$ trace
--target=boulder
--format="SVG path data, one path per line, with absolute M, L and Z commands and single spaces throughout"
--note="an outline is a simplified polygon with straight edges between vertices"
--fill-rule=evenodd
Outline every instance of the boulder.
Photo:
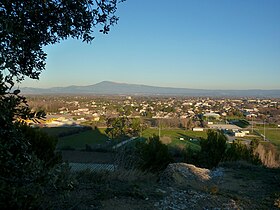
M 168 165 L 161 175 L 160 180 L 161 182 L 166 184 L 169 185 L 175 185 L 183 187 L 190 187 L 194 189 L 200 190 L 204 190 L 210 186 L 214 185 L 214 179 L 212 179 L 218 176 L 222 176 L 222 170 L 220 169 L 213 171 L 212 171 L 208 169 L 196 167 L 195 165 L 184 163 L 173 163 Z M 221 173 L 217 173 L 218 170 Z

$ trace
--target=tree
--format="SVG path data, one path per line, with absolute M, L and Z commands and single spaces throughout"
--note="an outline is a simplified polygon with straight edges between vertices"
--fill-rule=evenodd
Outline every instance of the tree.
M 138 164 L 141 170 L 145 171 L 149 171 L 157 173 L 165 169 L 169 163 L 173 162 L 173 160 L 168 150 L 168 146 L 164 144 L 160 141 L 159 136 L 154 136 L 152 137 L 151 137 L 147 140 L 143 142 L 137 142 L 136 147 L 136 153 L 140 160 L 138 160 Z
M 107 128 L 105 131 L 108 136 L 112 139 L 116 139 L 125 138 L 127 137 L 127 131 L 129 127 L 128 122 L 128 118 L 126 117 L 119 117 L 117 118 L 109 118 L 107 121 Z
M 106 35 L 110 31 L 110 26 L 116 24 L 118 19 L 114 14 L 117 7 L 117 0 L 98 0 L 94 1 L 90 0 L 71 1 L 67 0 L 30 0 L 26 1 L 10 0 L 2 0 L 0 3 L 0 54 L 0 65 L 1 75 L 5 70 L 5 76 L 4 81 L 8 83 L 11 87 L 14 83 L 14 79 L 19 82 L 25 77 L 29 77 L 33 79 L 39 79 L 39 75 L 45 68 L 46 54 L 41 47 L 57 43 L 70 37 L 72 38 L 81 39 L 86 42 L 91 42 L 94 38 L 93 34 L 94 30 L 98 30 Z
M 81 0 L 77 1 L 65 0 L 28 0 L 24 1 L 12 0 L 1 0 L 0 3 L 0 167 L 0 206 L 4 209 L 23 209 L 38 208 L 43 197 L 44 193 L 51 192 L 60 188 L 67 189 L 72 186 L 70 180 L 66 177 L 69 173 L 63 165 L 58 164 L 50 168 L 46 166 L 46 156 L 39 157 L 39 153 L 35 154 L 40 150 L 35 150 L 38 138 L 45 138 L 45 137 L 32 131 L 24 132 L 21 122 L 17 119 L 38 118 L 44 117 L 44 112 L 31 112 L 26 101 L 25 97 L 19 95 L 19 90 L 12 90 L 15 82 L 22 82 L 26 76 L 32 79 L 39 79 L 40 74 L 45 68 L 46 54 L 43 50 L 44 46 L 54 44 L 69 38 L 73 38 L 80 39 L 85 42 L 91 42 L 94 38 L 93 34 L 94 30 L 99 30 L 102 34 L 107 34 L 111 26 L 117 23 L 118 18 L 114 14 L 117 7 L 117 0 Z M 53 148 L 53 145 L 46 142 L 47 147 Z M 49 155 L 53 154 L 51 149 Z
M 259 158 L 257 154 L 254 154 L 254 150 L 258 147 L 259 143 L 255 141 L 252 141 L 252 144 L 247 146 L 246 144 L 243 144 L 239 141 L 234 141 L 227 150 L 225 154 L 224 160 L 227 161 L 236 161 L 240 160 L 247 161 L 254 164 L 259 164 L 261 163 Z
M 185 119 L 181 119 L 181 125 L 187 130 L 191 130 L 194 126 L 194 122 L 192 118 L 183 118 Z
M 130 135 L 135 137 L 136 136 L 140 136 L 142 131 L 144 131 L 147 127 L 147 125 L 139 118 L 134 118 L 130 120 L 130 129 L 129 131 Z
M 133 119 L 135 118 L 130 119 L 126 117 L 119 117 L 117 118 L 108 118 L 107 121 L 107 128 L 105 131 L 108 136 L 112 139 L 120 139 L 130 137 L 135 137 L 140 135 L 141 129 L 142 131 L 146 128 L 145 124 L 142 124 L 140 119 Z
M 201 166 L 209 168 L 216 167 L 223 158 L 225 154 L 227 146 L 226 143 L 226 138 L 220 131 L 216 131 L 210 130 L 207 132 L 208 136 L 206 140 L 202 140 L 201 143 L 200 162 Z

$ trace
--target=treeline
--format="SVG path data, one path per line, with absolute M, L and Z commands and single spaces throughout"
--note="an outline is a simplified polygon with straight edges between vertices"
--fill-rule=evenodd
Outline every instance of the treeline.
M 199 119 L 195 118 L 185 118 L 173 117 L 171 118 L 143 118 L 144 122 L 146 123 L 148 127 L 152 127 L 171 128 L 184 128 L 189 130 L 195 127 L 201 126 L 201 122 Z

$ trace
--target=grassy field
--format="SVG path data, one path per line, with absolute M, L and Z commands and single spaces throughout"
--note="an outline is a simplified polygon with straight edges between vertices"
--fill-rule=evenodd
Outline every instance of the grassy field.
M 43 131 L 50 135 L 50 136 L 59 137 L 59 135 L 72 132 L 78 131 L 82 128 L 76 127 L 45 127 L 40 129 L 42 129 L 42 131 Z
M 105 133 L 105 129 L 104 128 L 100 129 L 83 131 L 79 133 L 59 138 L 57 148 L 64 148 L 85 149 L 86 144 L 93 147 L 104 144 L 108 139 Z M 180 129 L 161 129 L 160 133 L 162 137 L 168 137 L 172 140 L 169 146 L 177 146 L 190 145 L 194 149 L 199 149 L 199 145 L 195 142 L 191 142 L 190 139 L 207 138 L 207 134 L 206 131 L 200 132 L 196 132 L 189 130 L 188 131 Z M 266 137 L 280 149 L 280 129 L 276 128 L 270 128 L 266 130 Z M 74 130 L 78 130 L 80 128 L 70 127 L 57 127 L 53 128 L 42 128 L 42 130 L 46 132 L 52 136 L 59 136 L 60 134 L 70 132 Z M 158 129 L 148 128 L 142 132 L 142 137 L 146 138 L 150 137 L 154 135 L 158 135 L 159 133 Z M 263 135 L 263 129 L 254 129 Z M 184 138 L 184 141 L 181 141 L 180 138 Z
M 173 140 L 180 140 L 178 139 L 183 138 L 186 140 L 192 139 L 195 138 L 207 138 L 207 134 L 206 131 L 197 132 L 189 130 L 175 129 L 161 129 L 160 134 L 161 137 L 164 136 L 170 137 Z M 147 138 L 153 135 L 159 135 L 159 130 L 157 129 L 149 128 L 144 131 L 143 130 L 142 136 L 146 138 Z
M 108 139 L 104 132 L 104 129 L 96 129 L 92 130 L 88 130 L 83 132 L 68 136 L 60 138 L 59 138 L 57 146 L 57 148 L 68 148 L 81 149 L 85 149 L 85 146 L 86 144 L 92 147 L 101 146 L 99 145 L 104 145 Z
M 267 124 L 266 122 L 265 127 L 266 128 L 277 128 L 279 127 L 275 124 Z M 264 125 L 262 124 L 254 124 L 254 128 L 261 129 L 265 128 L 264 127 Z
M 266 129 L 265 132 L 266 138 L 268 139 L 280 149 L 280 129 L 278 128 L 269 128 L 271 129 Z M 264 130 L 262 129 L 256 129 L 259 133 L 264 134 Z
M 191 142 L 190 140 L 201 138 L 207 138 L 207 134 L 206 131 L 199 132 L 195 132 L 190 130 L 174 129 L 163 129 L 160 131 L 161 137 L 168 137 L 171 139 L 171 143 L 167 145 L 169 145 L 171 147 L 184 147 L 188 145 L 191 149 L 195 150 L 199 150 L 200 148 L 198 142 Z M 159 135 L 159 133 L 158 129 L 154 129 L 150 128 L 143 132 L 143 137 L 146 138 L 147 138 L 153 135 Z M 180 140 L 180 138 L 184 138 L 184 140 Z
M 85 149 L 86 144 L 92 147 L 97 147 L 105 144 L 108 139 L 105 133 L 105 128 L 99 129 L 83 131 L 79 133 L 59 138 L 57 146 L 58 149 L 64 148 L 69 149 Z M 191 142 L 192 139 L 205 138 L 207 137 L 207 133 L 205 131 L 201 132 L 187 131 L 180 129 L 161 129 L 161 137 L 168 137 L 172 140 L 169 146 L 173 147 L 189 145 L 192 148 L 196 150 L 200 148 L 197 142 Z M 53 136 L 58 136 L 62 133 L 66 133 L 76 128 L 55 127 L 57 128 L 43 128 L 44 131 Z M 158 135 L 158 129 L 149 128 L 142 132 L 142 138 L 146 138 L 150 137 L 154 135 Z M 184 138 L 184 141 L 180 140 L 180 138 Z

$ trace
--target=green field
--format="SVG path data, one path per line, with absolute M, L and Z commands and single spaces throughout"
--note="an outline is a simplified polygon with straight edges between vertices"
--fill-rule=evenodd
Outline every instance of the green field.
M 162 129 L 160 132 L 160 136 L 163 137 L 170 137 L 172 142 L 169 144 L 167 144 L 171 147 L 184 147 L 188 145 L 191 149 L 195 150 L 199 150 L 200 148 L 199 143 L 197 142 L 192 142 L 189 140 L 203 138 L 207 138 L 207 131 L 197 132 L 189 130 L 175 129 Z M 158 129 L 154 129 L 150 128 L 146 130 L 142 133 L 142 134 L 144 138 L 147 138 L 154 135 L 159 135 L 159 131 Z M 180 138 L 184 138 L 184 140 L 180 140 Z
M 45 127 L 40 129 L 45 132 L 51 136 L 57 137 L 62 134 L 71 132 L 80 130 L 82 128 L 76 127 Z
M 198 132 L 189 130 L 175 129 L 161 129 L 160 132 L 160 137 L 165 136 L 169 137 L 173 140 L 180 140 L 178 139 L 183 138 L 186 140 L 192 139 L 195 138 L 207 138 L 207 132 L 205 131 Z M 148 128 L 149 129 L 144 130 L 142 134 L 143 137 L 147 138 L 154 135 L 159 135 L 159 131 L 158 129 Z
M 265 135 L 267 139 L 268 139 L 280 149 L 280 129 L 278 128 L 270 128 L 265 130 Z M 264 134 L 264 130 L 262 129 L 254 129 L 257 130 L 259 133 Z
M 265 127 L 266 129 L 269 128 L 277 128 L 279 127 L 275 124 L 267 124 L 266 122 L 265 126 L 263 124 L 254 124 L 254 128 L 261 129 L 263 129 Z
M 105 133 L 105 128 L 101 129 L 97 129 L 82 131 L 79 133 L 58 138 L 58 142 L 57 147 L 59 149 L 85 149 L 86 144 L 94 148 L 99 147 L 107 143 L 108 138 Z M 162 129 L 160 133 L 162 137 L 168 137 L 172 140 L 169 146 L 174 147 L 179 146 L 183 147 L 189 145 L 193 149 L 197 150 L 200 148 L 197 142 L 191 142 L 190 139 L 206 138 L 207 134 L 205 131 L 201 132 L 188 131 L 180 129 Z M 71 131 L 71 129 L 77 129 L 72 127 L 68 128 L 56 127 L 58 128 L 43 128 L 44 131 L 53 136 L 58 136 L 62 133 L 66 133 Z M 146 138 L 150 137 L 154 135 L 158 135 L 158 129 L 149 128 L 142 132 L 142 138 Z M 180 138 L 184 138 L 184 141 L 180 140 Z
M 58 138 L 57 148 L 64 148 L 85 149 L 86 144 L 93 147 L 104 145 L 108 139 L 105 133 L 105 129 L 104 128 L 100 129 L 82 131 L 79 133 Z M 174 129 L 161 129 L 160 133 L 161 137 L 169 137 L 172 142 L 168 145 L 172 147 L 175 146 L 182 146 L 187 145 L 191 146 L 191 148 L 195 149 L 199 149 L 198 143 L 189 141 L 192 139 L 207 138 L 207 131 L 199 132 L 195 132 L 190 130 Z M 52 136 L 58 136 L 63 133 L 65 134 L 74 130 L 78 130 L 80 128 L 70 127 L 57 127 L 53 128 L 43 128 L 41 129 Z M 266 130 L 266 137 L 280 149 L 280 129 L 276 128 L 270 128 Z M 142 137 L 146 138 L 150 137 L 154 135 L 159 135 L 159 129 L 148 128 L 142 132 Z M 263 129 L 254 129 L 263 135 Z M 182 142 L 180 138 L 185 138 Z
M 108 139 L 108 138 L 104 132 L 104 129 L 95 129 L 91 130 L 88 130 L 83 132 L 68 136 L 60 138 L 59 138 L 57 146 L 58 149 L 65 148 L 84 149 L 86 144 L 92 147 L 97 147 L 105 144 Z

